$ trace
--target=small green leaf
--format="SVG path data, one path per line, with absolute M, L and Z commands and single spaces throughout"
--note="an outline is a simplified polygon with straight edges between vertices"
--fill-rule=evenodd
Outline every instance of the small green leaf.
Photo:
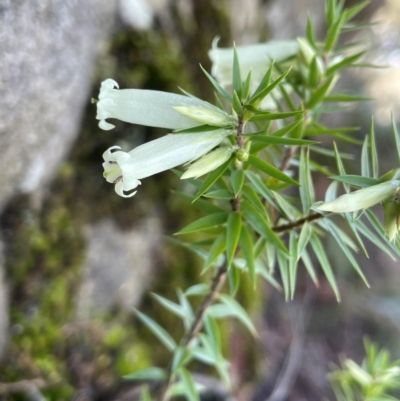
M 224 294 L 219 294 L 219 298 L 225 305 L 229 310 L 232 316 L 234 316 L 240 321 L 241 321 L 254 337 L 258 337 L 257 331 L 254 326 L 252 322 L 244 308 L 235 300 L 228 295 Z
M 240 234 L 239 243 L 241 251 L 246 261 L 247 266 L 249 274 L 253 287 L 255 287 L 256 279 L 256 272 L 254 256 L 254 245 L 252 236 L 247 226 L 243 224 Z
M 134 311 L 136 315 L 159 340 L 165 345 L 168 350 L 172 351 L 176 348 L 176 344 L 168 332 L 157 323 L 153 320 L 144 314 L 135 309 Z
M 350 7 L 343 12 L 344 20 L 346 22 L 350 20 L 365 8 L 370 2 L 369 0 L 365 0 L 367 1 L 360 2 L 355 5 L 352 7 Z
M 280 249 L 284 252 L 288 254 L 288 251 L 280 238 L 273 231 L 265 217 L 255 208 L 252 204 L 245 200 L 242 201 L 242 206 L 246 220 L 255 230 L 265 238 L 276 245 Z
M 247 170 L 246 172 L 246 176 L 247 176 L 257 192 L 265 198 L 268 202 L 274 206 L 275 206 L 274 196 L 273 193 L 267 186 L 260 177 L 260 176 L 252 172 Z
M 227 93 L 213 77 L 200 65 L 200 67 L 208 79 L 220 95 L 224 97 L 229 103 L 232 103 L 232 96 Z
M 339 37 L 341 30 L 345 20 L 343 14 L 336 22 L 332 24 L 328 30 L 327 35 L 325 40 L 325 44 L 324 49 L 327 53 L 331 51 L 335 46 Z
M 206 198 L 220 199 L 224 199 L 229 200 L 234 198 L 234 194 L 231 191 L 223 189 L 220 189 L 216 190 L 204 193 L 203 196 Z
M 297 236 L 296 232 L 292 230 L 290 233 L 289 242 L 289 250 L 290 254 L 289 265 L 289 277 L 291 293 L 290 296 L 291 300 L 295 299 L 294 298 L 295 291 L 297 278 L 297 262 L 298 258 L 297 251 L 298 247 Z
M 250 99 L 249 104 L 253 106 L 258 107 L 258 106 L 264 98 L 284 80 L 291 70 L 291 68 L 290 68 L 282 74 L 275 80 L 265 88 L 258 92 L 256 90 L 256 94 Z
M 191 223 L 176 233 L 174 235 L 179 235 L 186 234 L 203 230 L 220 225 L 226 223 L 228 217 L 228 213 L 223 212 L 221 213 L 215 213 L 201 218 Z
M 283 215 L 289 219 L 287 220 L 294 220 L 300 217 L 300 213 L 299 210 L 294 207 L 285 197 L 281 195 L 277 192 L 273 191 L 274 196 L 278 207 Z
M 250 155 L 248 160 L 251 165 L 257 169 L 265 173 L 278 180 L 294 185 L 299 185 L 297 182 L 282 172 L 277 168 L 266 162 L 262 160 L 257 157 Z
M 185 295 L 188 296 L 204 295 L 208 293 L 210 291 L 209 286 L 203 283 L 199 284 L 196 284 L 190 287 L 185 291 Z
M 321 75 L 320 68 L 318 64 L 319 62 L 317 56 L 314 56 L 312 60 L 309 68 L 308 77 L 308 82 L 310 87 L 315 89 L 318 85 L 321 79 Z
M 307 271 L 316 287 L 319 287 L 319 283 L 315 269 L 313 265 L 313 263 L 306 249 L 304 249 L 302 253 L 301 258 Z
M 326 24 L 328 28 L 333 24 L 336 19 L 337 12 L 336 11 L 336 0 L 325 0 L 325 16 Z
M 241 94 L 242 82 L 240 64 L 238 54 L 235 46 L 234 45 L 233 50 L 233 59 L 232 72 L 232 76 L 233 80 L 232 81 L 232 85 L 234 92 L 236 92 L 239 101 L 239 99 Z
M 253 98 L 266 88 L 267 88 L 270 83 L 272 75 L 274 68 L 274 62 L 273 60 L 267 71 L 260 82 L 257 88 L 253 94 Z M 250 101 L 249 104 L 251 101 L 250 99 Z
M 343 68 L 350 66 L 356 61 L 362 57 L 366 52 L 367 51 L 362 51 L 360 52 L 355 54 L 351 56 L 347 57 L 340 61 L 332 65 L 327 69 L 326 74 L 328 76 L 337 71 L 342 69 Z
M 221 353 L 221 334 L 218 325 L 216 321 L 213 317 L 206 313 L 203 317 L 205 329 L 209 339 L 209 344 L 211 345 L 213 354 L 217 356 L 218 357 Z M 203 343 L 204 341 L 204 336 L 203 338 Z
M 200 210 L 210 214 L 215 213 L 222 212 L 224 211 L 220 207 L 202 199 L 198 199 L 193 205 Z M 193 200 L 195 198 L 191 195 L 185 192 L 177 191 L 172 191 L 176 194 L 181 198 L 193 204 Z
M 179 375 L 181 379 L 181 383 L 183 384 L 183 388 L 185 397 L 190 401 L 200 401 L 200 398 L 198 392 L 197 392 L 195 383 L 192 376 L 185 368 L 181 367 L 179 370 Z
M 355 258 L 342 239 L 340 232 L 336 232 L 336 226 L 331 223 L 329 219 L 327 219 L 324 221 L 326 229 L 331 233 L 331 234 L 334 238 L 351 264 L 362 279 L 365 283 L 368 288 L 370 287 L 367 280 L 358 263 Z
M 136 380 L 161 380 L 166 378 L 166 373 L 164 369 L 159 368 L 155 367 L 150 367 L 152 368 L 149 368 L 137 371 L 123 376 L 125 378 L 123 379 Z
M 289 272 L 288 259 L 287 255 L 283 254 L 283 253 L 278 251 L 277 254 L 277 261 L 282 282 L 285 296 L 285 300 L 288 301 L 290 297 L 290 289 Z
M 227 233 L 223 232 L 216 238 L 212 246 L 211 247 L 206 260 L 203 267 L 201 274 L 203 274 L 221 254 L 225 251 L 226 247 L 226 234 Z
M 297 245 L 297 261 L 302 256 L 303 252 L 307 245 L 310 239 L 312 231 L 312 229 L 310 224 L 306 222 L 307 223 L 304 223 L 300 233 L 299 239 Z
M 302 125 L 304 115 L 299 115 L 295 118 L 299 118 L 301 119 L 296 120 L 292 123 L 288 125 L 287 125 L 280 129 L 274 132 L 271 136 L 276 137 L 282 137 L 288 134 L 297 129 L 298 129 L 298 127 Z M 293 138 L 300 138 L 301 136 L 294 135 Z
M 308 15 L 306 31 L 306 37 L 308 41 L 312 46 L 312 47 L 316 48 L 316 44 L 315 31 L 312 20 L 309 14 Z
M 198 133 L 212 131 L 218 130 L 222 129 L 220 127 L 205 125 L 200 125 L 202 126 L 198 126 L 190 128 L 185 129 L 175 130 L 174 131 L 175 134 L 192 133 Z
M 339 77 L 335 74 L 334 73 L 331 77 L 326 80 L 324 84 L 323 84 L 313 92 L 311 96 L 306 105 L 307 110 L 308 109 L 312 109 L 316 107 L 319 103 L 323 101 L 324 97 L 328 95 L 335 84 L 338 78 Z
M 267 220 L 268 220 L 268 216 L 264 205 L 255 191 L 249 186 L 245 184 L 243 187 L 243 193 L 246 199 L 248 199 Z
M 283 112 L 261 112 L 252 116 L 248 121 L 253 122 L 265 121 L 283 119 L 299 115 L 301 115 L 304 113 L 301 109 L 300 111 L 296 110 L 295 111 Z
M 243 185 L 244 179 L 244 170 L 239 168 L 232 171 L 231 178 L 231 182 L 235 197 L 237 197 L 241 190 Z
M 354 102 L 367 101 L 371 101 L 375 99 L 366 97 L 360 96 L 358 96 L 346 93 L 332 93 L 331 95 L 327 96 L 324 98 L 324 102 Z
M 242 116 L 244 111 L 240 100 L 238 95 L 235 90 L 233 93 L 233 97 L 232 106 L 237 115 Z
M 312 234 L 310 242 L 314 251 L 314 252 L 318 259 L 326 277 L 329 282 L 338 302 L 340 302 L 340 296 L 335 277 L 330 264 L 329 260 L 319 239 L 315 234 Z
M 371 121 L 370 130 L 370 134 L 369 139 L 370 137 L 370 144 L 369 142 L 370 147 L 372 166 L 372 170 L 373 178 L 378 179 L 379 177 L 378 157 L 375 139 L 374 124 L 374 120 L 372 117 Z
M 245 81 L 242 86 L 242 98 L 245 102 L 248 97 L 250 92 L 252 79 L 252 70 L 250 70 Z
M 298 139 L 288 138 L 284 137 L 284 138 L 276 136 L 271 136 L 253 135 L 249 137 L 251 141 L 264 143 L 268 145 L 286 145 L 291 146 L 296 145 L 301 146 L 310 145 L 318 143 L 319 142 L 308 140 Z
M 153 293 L 151 295 L 165 308 L 174 314 L 182 318 L 186 317 L 184 311 L 180 305 L 173 302 L 157 294 Z
M 231 297 L 235 297 L 240 285 L 241 277 L 241 273 L 239 269 L 233 264 L 229 270 L 228 272 L 229 292 L 229 293 Z
M 306 152 L 302 147 L 300 156 L 299 177 L 299 181 L 300 185 L 299 189 L 303 210 L 305 214 L 309 213 L 311 205 L 315 202 L 315 196 L 313 184 L 311 176 L 310 168 L 309 163 L 309 148 Z
M 339 172 L 341 176 L 345 176 L 347 175 L 343 164 L 341 158 L 340 154 L 338 150 L 335 142 L 332 144 L 334 145 L 334 149 L 337 166 Z M 349 193 L 350 191 L 349 185 L 345 183 L 344 184 L 344 188 L 346 193 Z
M 189 361 L 191 356 L 189 350 L 181 346 L 178 346 L 175 350 L 173 357 L 171 368 L 172 373 L 174 374 L 177 370 L 183 366 L 185 366 Z
M 229 214 L 227 224 L 226 245 L 227 263 L 228 270 L 230 267 L 235 254 L 240 235 L 242 224 L 242 220 L 240 212 L 233 212 Z
M 340 176 L 331 176 L 330 178 L 347 184 L 359 187 L 364 188 L 374 185 L 380 184 L 381 182 L 377 179 L 360 176 L 354 175 L 344 175 Z
M 222 176 L 229 166 L 231 162 L 231 159 L 230 159 L 226 161 L 226 162 L 216 169 L 208 174 L 203 182 L 203 183 L 196 194 L 193 201 L 194 202 L 198 199 L 210 188 L 211 188 L 214 183 Z

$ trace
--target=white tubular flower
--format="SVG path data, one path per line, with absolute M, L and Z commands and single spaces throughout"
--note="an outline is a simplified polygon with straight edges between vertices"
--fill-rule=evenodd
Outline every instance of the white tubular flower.
M 172 129 L 185 129 L 201 125 L 200 123 L 185 116 L 175 110 L 174 106 L 194 106 L 212 110 L 215 110 L 215 106 L 194 97 L 185 96 L 171 93 L 151 90 L 129 89 L 119 90 L 117 82 L 111 79 L 107 79 L 101 83 L 99 98 L 97 104 L 97 113 L 96 118 L 100 121 L 98 126 L 104 130 L 109 130 L 116 127 L 104 120 L 111 118 L 115 118 L 127 122 L 140 125 Z
M 204 156 L 190 166 L 186 172 L 181 176 L 181 179 L 196 178 L 216 169 L 228 160 L 232 154 L 234 148 L 230 147 L 221 147 Z
M 103 160 L 104 176 L 108 182 L 115 184 L 115 190 L 117 194 L 123 197 L 130 197 L 135 195 L 136 191 L 132 192 L 137 186 L 141 184 L 140 180 L 147 177 L 195 160 L 199 158 L 221 143 L 232 131 L 220 130 L 191 134 L 170 134 L 139 146 L 129 152 L 119 151 L 120 147 L 116 146 L 109 148 L 103 155 Z
M 358 190 L 348 194 L 342 195 L 333 201 L 324 203 L 313 210 L 322 211 L 327 211 L 337 213 L 346 213 L 369 208 L 392 197 L 400 187 L 400 180 L 392 180 Z
M 252 71 L 252 79 L 255 84 L 259 83 L 267 70 L 272 61 L 278 62 L 283 60 L 296 54 L 299 48 L 296 41 L 277 41 L 273 42 L 244 46 L 240 46 L 236 47 L 240 64 L 242 78 L 243 76 L 244 80 L 251 69 Z M 214 40 L 212 47 L 208 54 L 212 62 L 212 74 L 222 86 L 226 87 L 232 83 L 232 74 L 233 48 L 227 48 L 223 49 L 217 47 L 217 41 Z

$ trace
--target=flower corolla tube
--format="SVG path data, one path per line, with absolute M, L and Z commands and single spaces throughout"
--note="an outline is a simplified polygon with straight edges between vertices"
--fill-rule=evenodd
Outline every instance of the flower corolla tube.
M 107 79 L 101 83 L 99 98 L 96 104 L 97 108 L 97 113 L 96 118 L 100 121 L 98 126 L 104 130 L 109 130 L 116 127 L 105 120 L 109 118 L 114 118 L 126 122 L 141 125 L 171 129 L 175 130 L 191 128 L 204 124 L 204 123 L 191 119 L 174 109 L 174 107 L 188 107 L 188 106 L 206 109 L 217 112 L 219 109 L 209 103 L 192 96 L 187 96 L 171 93 L 151 90 L 131 89 L 119 89 L 117 82 L 111 79 Z
M 103 155 L 103 160 L 104 176 L 108 182 L 115 184 L 115 190 L 117 194 L 123 197 L 132 197 L 137 191 L 131 192 L 141 184 L 140 180 L 147 177 L 178 166 L 198 159 L 220 144 L 233 131 L 221 129 L 219 130 L 189 134 L 170 134 L 155 140 L 146 143 L 135 148 L 129 152 L 122 152 L 118 146 L 114 146 L 108 149 Z

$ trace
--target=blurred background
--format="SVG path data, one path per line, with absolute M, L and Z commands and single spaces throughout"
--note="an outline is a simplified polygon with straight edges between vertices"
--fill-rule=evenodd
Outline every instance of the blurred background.
M 183 185 L 170 171 L 145 180 L 135 198 L 122 200 L 102 177 L 102 154 L 109 146 L 120 145 L 129 149 L 166 131 L 116 122 L 116 128 L 108 132 L 99 130 L 90 97 L 97 97 L 101 80 L 111 77 L 121 86 L 179 92 L 178 86 L 210 102 L 214 95 L 198 65 L 211 69 L 207 53 L 215 36 L 220 36 L 220 47 L 304 36 L 308 12 L 314 19 L 320 38 L 324 38 L 323 2 L 319 0 L 129 0 L 0 0 L 0 147 L 2 151 L 0 175 L 0 400 L 135 400 L 135 383 L 120 380 L 123 375 L 150 365 L 167 366 L 169 355 L 153 336 L 133 318 L 132 307 L 140 307 L 179 339 L 183 329 L 148 296 L 150 290 L 173 299 L 177 287 L 185 288 L 198 280 L 200 259 L 164 239 L 199 215 L 173 193 Z M 223 324 L 225 351 L 231 361 L 236 400 L 268 401 L 334 399 L 326 375 L 341 353 L 358 361 L 362 360 L 364 335 L 400 357 L 400 277 L 398 263 L 372 246 L 369 260 L 360 254 L 361 265 L 373 288 L 367 289 L 329 238 L 325 240 L 337 274 L 343 302 L 338 304 L 322 274 L 318 290 L 301 274 L 296 300 L 286 304 L 281 293 L 261 282 L 256 295 L 248 284 L 242 286 L 238 298 L 253 316 L 261 336 L 255 340 L 236 322 Z M 387 67 L 383 69 L 348 70 L 338 85 L 377 100 L 353 107 L 326 122 L 332 125 L 355 125 L 361 128 L 355 136 L 362 140 L 369 129 L 371 114 L 375 116 L 377 141 L 382 161 L 381 172 L 397 167 L 390 125 L 390 112 L 400 119 L 400 1 L 396 0 L 373 0 L 359 17 L 359 23 L 378 22 L 346 37 L 344 41 L 364 40 L 370 50 L 367 61 Z M 209 380 L 210 400 L 228 399 L 212 372 L 201 365 L 193 368 Z M 346 161 L 348 173 L 359 174 L 359 147 L 345 142 L 339 144 L 340 150 L 356 154 L 355 159 Z M 322 199 L 327 182 L 318 181 L 318 199 Z M 326 164 L 334 167 L 334 161 L 327 159 Z

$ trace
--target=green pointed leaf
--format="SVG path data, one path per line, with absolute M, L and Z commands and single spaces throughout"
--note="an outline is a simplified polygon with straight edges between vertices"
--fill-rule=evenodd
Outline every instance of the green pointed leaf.
M 215 213 L 223 212 L 223 209 L 216 205 L 215 205 L 208 201 L 206 201 L 202 199 L 198 199 L 193 205 L 200 210 L 210 214 Z M 191 195 L 185 192 L 177 191 L 172 191 L 176 194 L 181 198 L 193 204 L 193 200 L 195 198 Z
M 289 272 L 289 268 L 288 257 L 281 252 L 277 251 L 277 261 L 281 278 L 283 286 L 285 296 L 285 300 L 288 301 L 290 297 L 290 287 Z
M 295 292 L 297 277 L 297 262 L 298 258 L 297 251 L 298 248 L 297 235 L 295 231 L 291 231 L 290 233 L 289 244 L 290 260 L 289 258 L 289 279 L 291 292 L 290 297 L 291 301 L 292 299 L 293 301 Z
M 232 74 L 233 78 L 232 85 L 234 91 L 237 95 L 239 100 L 241 94 L 242 82 L 241 74 L 240 65 L 238 54 L 235 46 L 234 45 L 233 52 L 233 59 Z M 240 114 L 242 113 L 237 113 Z
M 286 104 L 289 109 L 289 110 L 294 111 L 296 110 L 296 107 L 291 97 L 285 88 L 285 85 L 280 85 L 279 88 L 280 91 L 284 100 L 285 100 Z
M 203 267 L 201 274 L 208 270 L 208 269 L 225 250 L 226 248 L 226 234 L 227 233 L 223 232 L 216 238 L 211 247 L 206 260 Z
M 261 92 L 266 88 L 267 88 L 270 83 L 272 75 L 274 68 L 274 61 L 272 61 L 267 71 L 260 82 L 260 83 L 257 88 L 253 94 L 253 98 Z M 250 99 L 249 103 L 251 103 L 251 100 L 253 99 Z
M 298 129 L 298 127 L 302 125 L 304 115 L 299 115 L 296 117 L 301 119 L 296 120 L 292 123 L 288 125 L 287 125 L 271 134 L 271 136 L 276 137 L 282 137 L 288 134 L 297 129 Z M 293 138 L 299 138 L 299 136 L 294 135 Z
M 344 20 L 345 22 L 350 20 L 364 9 L 370 2 L 369 0 L 365 0 L 367 1 L 360 2 L 355 5 L 352 7 L 350 7 L 343 12 Z
M 252 122 L 265 121 L 283 119 L 299 115 L 301 115 L 304 113 L 301 109 L 300 111 L 296 110 L 297 111 L 281 112 L 261 112 L 252 116 L 248 121 Z
M 300 233 L 299 239 L 297 245 L 297 260 L 299 260 L 303 253 L 303 252 L 307 245 L 310 239 L 312 231 L 311 225 L 308 222 L 304 223 Z
M 324 84 L 323 84 L 313 92 L 311 96 L 306 105 L 307 110 L 308 109 L 312 109 L 316 107 L 319 103 L 323 101 L 324 97 L 328 95 L 335 84 L 338 78 L 334 73 L 331 77 L 326 80 Z
M 335 156 L 338 170 L 341 176 L 345 176 L 347 175 L 343 164 L 341 158 L 340 154 L 337 148 L 336 143 L 333 143 L 334 147 Z M 350 191 L 349 185 L 345 183 L 344 184 L 344 188 L 346 193 L 349 193 Z
M 185 318 L 185 313 L 183 309 L 180 305 L 173 302 L 155 293 L 150 294 L 156 299 L 158 303 L 159 303 L 165 308 L 174 314 L 182 318 Z
M 169 351 L 174 351 L 176 344 L 168 332 L 157 323 L 153 320 L 144 314 L 135 309 L 134 312 L 144 325 L 146 325 L 149 330 L 162 342 Z
M 381 182 L 377 179 L 371 178 L 355 175 L 345 175 L 341 176 L 331 176 L 330 178 L 347 184 L 359 187 L 364 188 L 374 185 L 380 184 Z
M 210 188 L 211 188 L 214 183 L 222 176 L 229 166 L 231 162 L 231 159 L 230 159 L 226 161 L 226 162 L 216 169 L 208 174 L 203 182 L 203 183 L 196 194 L 193 201 L 194 202 L 198 199 Z
M 366 177 L 370 177 L 370 170 L 369 155 L 369 151 L 368 146 L 369 148 L 369 143 L 368 134 L 365 138 L 362 148 L 361 159 L 361 168 L 362 176 Z
M 250 93 L 252 78 L 252 70 L 250 70 L 247 76 L 245 81 L 242 86 L 242 97 L 243 101 L 246 101 Z
M 331 51 L 335 46 L 339 37 L 341 30 L 345 20 L 343 14 L 336 22 L 332 24 L 328 30 L 327 35 L 325 40 L 325 44 L 324 49 L 327 53 Z
M 309 68 L 308 77 L 308 82 L 310 87 L 312 88 L 316 88 L 320 82 L 321 78 L 320 68 L 318 64 L 318 59 L 315 55 L 312 60 Z
M 229 200 L 234 198 L 234 194 L 230 191 L 225 189 L 219 189 L 217 190 L 216 190 L 204 193 L 203 195 L 205 198 L 222 199 Z
M 200 398 L 198 392 L 197 392 L 195 383 L 192 376 L 185 368 L 181 367 L 179 370 L 179 375 L 183 386 L 184 394 L 188 401 L 200 401 Z
M 212 353 L 218 357 L 221 353 L 221 334 L 218 325 L 216 321 L 213 317 L 206 313 L 203 317 L 205 329 L 208 337 L 209 341 L 208 343 L 211 345 L 212 349 Z M 204 336 L 203 338 L 203 343 L 204 341 Z
M 266 96 L 274 89 L 284 80 L 291 70 L 291 68 L 289 68 L 289 69 L 279 76 L 279 77 L 266 87 L 257 93 L 250 99 L 249 104 L 257 107 Z
M 257 157 L 250 155 L 248 159 L 249 163 L 254 167 L 259 170 L 267 174 L 276 179 L 292 185 L 299 185 L 297 182 L 285 174 L 275 167 L 268 163 L 262 160 Z
M 317 275 L 311 259 L 306 249 L 304 249 L 302 253 L 301 258 L 307 271 L 316 287 L 319 287 L 319 283 Z
M 245 218 L 254 229 L 266 239 L 274 244 L 285 253 L 288 253 L 288 251 L 280 238 L 273 231 L 265 217 L 249 202 L 243 199 L 242 206 Z
M 196 284 L 190 287 L 185 291 L 185 295 L 188 296 L 204 295 L 208 293 L 210 291 L 209 286 L 203 283 L 199 284 Z
M 356 61 L 362 57 L 366 52 L 367 51 L 362 51 L 360 52 L 355 54 L 351 56 L 347 57 L 340 61 L 328 67 L 326 74 L 328 76 L 335 72 L 340 70 L 346 67 L 350 66 Z
M 325 0 L 325 16 L 326 24 L 329 29 L 336 19 L 337 12 L 336 11 L 336 0 Z
M 278 207 L 283 215 L 289 219 L 287 220 L 295 220 L 300 217 L 300 213 L 299 210 L 294 207 L 291 203 L 287 201 L 285 197 L 281 195 L 277 192 L 273 191 L 274 196 Z
M 392 121 L 392 126 L 394 138 L 396 146 L 399 163 L 400 163 L 400 137 L 395 121 L 393 113 L 391 117 Z
M 362 96 L 358 96 L 346 93 L 333 93 L 324 98 L 324 102 L 355 102 L 366 101 L 370 101 L 375 100 L 372 98 L 364 97 Z
M 300 156 L 299 177 L 299 181 L 300 185 L 299 190 L 301 200 L 303 209 L 303 213 L 307 214 L 310 210 L 311 205 L 315 202 L 315 196 L 313 184 L 310 171 L 309 160 L 309 148 L 306 152 L 302 147 Z
M 175 350 L 173 357 L 171 368 L 171 371 L 173 375 L 178 369 L 179 369 L 183 366 L 185 366 L 189 361 L 191 357 L 189 350 L 181 346 L 178 346 Z
M 211 228 L 226 223 L 228 217 L 228 213 L 223 212 L 221 213 L 215 213 L 201 218 L 191 223 L 176 233 L 174 235 L 179 235 L 191 233 Z
M 231 176 L 231 182 L 234 193 L 234 196 L 237 197 L 241 190 L 244 182 L 244 170 L 242 169 L 235 169 L 237 170 L 233 170 Z
M 124 379 L 135 380 L 161 380 L 166 378 L 166 373 L 164 369 L 159 368 L 155 367 L 150 367 L 152 368 L 149 368 L 130 373 L 131 374 L 123 375 Z
M 228 272 L 229 292 L 229 293 L 231 297 L 235 297 L 239 288 L 241 279 L 241 273 L 239 269 L 233 264 L 229 270 Z
M 175 130 L 174 131 L 175 134 L 192 133 L 197 133 L 213 131 L 222 129 L 220 127 L 205 125 L 200 125 L 202 126 L 198 126 L 190 128 L 185 129 Z
M 208 79 L 220 95 L 226 99 L 229 103 L 232 103 L 232 96 L 227 93 L 213 77 L 200 65 L 200 67 Z
M 323 271 L 328 281 L 329 282 L 338 302 L 340 302 L 340 296 L 335 277 L 330 264 L 329 260 L 319 239 L 314 233 L 312 236 L 310 242 L 316 256 L 319 261 Z
M 267 220 L 268 220 L 268 216 L 264 205 L 255 191 L 249 186 L 245 184 L 243 187 L 243 194 L 247 200 L 248 199 Z
M 219 298 L 222 302 L 229 310 L 232 316 L 235 316 L 238 320 L 242 322 L 243 324 L 250 332 L 254 337 L 258 337 L 257 331 L 254 326 L 250 318 L 244 308 L 235 300 L 228 295 L 224 294 L 219 294 Z
M 240 235 L 242 224 L 242 220 L 240 212 L 233 212 L 229 214 L 227 224 L 226 245 L 227 263 L 228 270 L 230 267 L 236 251 Z
M 239 242 L 240 248 L 243 255 L 245 259 L 250 278 L 254 288 L 255 287 L 256 279 L 256 272 L 254 256 L 253 250 L 254 246 L 253 240 L 250 232 L 246 225 L 243 225 L 240 233 Z
M 332 224 L 328 218 L 324 222 L 326 228 L 331 234 L 334 238 L 353 267 L 365 283 L 368 288 L 370 287 L 368 282 L 358 263 L 355 258 L 342 239 L 340 232 L 336 232 L 336 226 Z
M 274 206 L 275 206 L 274 196 L 272 192 L 258 175 L 252 172 L 247 170 L 246 172 L 246 176 L 247 176 L 257 192 L 264 197 L 264 199 L 268 200 L 268 202 Z
M 283 137 L 273 136 L 252 135 L 250 138 L 251 141 L 264 143 L 268 145 L 285 145 L 292 146 L 296 145 L 301 146 L 310 145 L 318 143 L 319 142 L 309 140 L 297 139 Z
M 378 179 L 379 177 L 378 157 L 375 139 L 374 126 L 374 121 L 372 117 L 371 121 L 370 130 L 370 137 L 369 135 L 370 141 L 370 150 L 371 154 L 372 168 L 373 178 Z
M 308 15 L 306 31 L 306 37 L 308 41 L 312 46 L 312 47 L 316 48 L 317 46 L 316 44 L 315 31 L 312 20 L 309 14 Z
M 232 105 L 233 109 L 236 113 L 236 114 L 240 116 L 244 114 L 243 113 L 244 111 L 240 100 L 238 95 L 235 90 L 233 93 L 233 98 Z

